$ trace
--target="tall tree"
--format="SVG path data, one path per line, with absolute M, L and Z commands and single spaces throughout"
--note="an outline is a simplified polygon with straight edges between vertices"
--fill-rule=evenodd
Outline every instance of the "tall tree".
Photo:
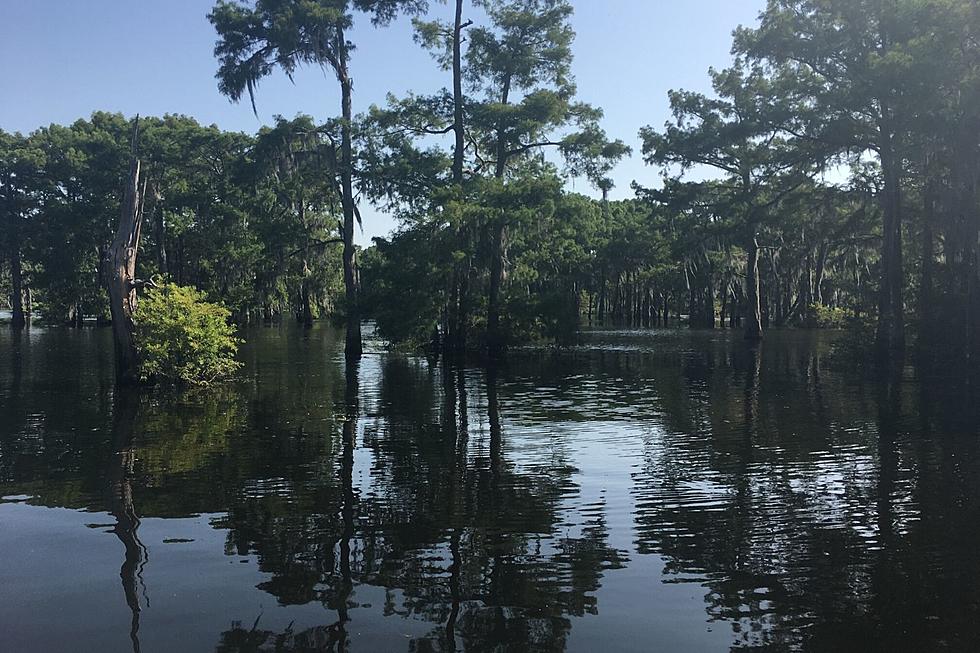
M 464 169 L 466 157 L 466 99 L 463 89 L 463 32 L 472 24 L 472 20 L 464 20 L 464 0 L 454 0 L 454 18 L 452 22 L 415 20 L 416 40 L 429 50 L 443 69 L 452 71 L 452 116 L 447 129 L 453 131 L 454 139 L 452 155 L 451 179 L 454 187 L 450 197 L 458 201 L 464 198 Z M 462 256 L 454 257 L 450 291 L 444 318 L 444 345 L 449 351 L 466 349 L 469 299 L 469 280 L 473 258 L 465 253 L 469 248 L 469 230 L 464 221 L 456 219 L 453 240 L 454 252 L 461 252 Z M 446 121 L 437 114 L 427 111 L 432 124 Z M 433 127 L 432 132 L 441 131 Z
M 309 64 L 327 67 L 333 71 L 340 87 L 341 113 L 341 145 L 337 171 L 343 214 L 342 234 L 344 250 L 343 259 L 347 320 L 345 353 L 348 359 L 358 359 L 362 352 L 357 264 L 354 240 L 355 223 L 360 221 L 354 195 L 353 112 L 350 58 L 355 46 L 346 36 L 353 25 L 353 8 L 370 13 L 374 24 L 388 24 L 399 12 L 414 13 L 426 8 L 426 0 L 256 0 L 254 5 L 225 0 L 219 0 L 208 17 L 220 36 L 214 54 L 221 61 L 218 72 L 219 90 L 236 102 L 247 92 L 254 108 L 254 92 L 259 81 L 279 67 L 290 77 L 300 65 Z
M 607 167 L 630 151 L 621 141 L 609 141 L 599 125 L 602 111 L 574 100 L 575 89 L 570 73 L 574 33 L 570 25 L 572 6 L 565 0 L 486 0 L 482 3 L 490 19 L 490 26 L 472 30 L 466 74 L 481 98 L 473 107 L 474 155 L 478 170 L 488 167 L 496 184 L 506 184 L 508 175 L 547 148 L 556 148 L 565 159 L 570 173 L 588 175 L 595 184 L 607 184 Z M 487 345 L 492 354 L 505 347 L 500 326 L 501 296 L 507 253 L 510 219 L 506 210 L 498 210 L 488 226 L 487 235 L 490 252 L 490 270 L 487 297 Z
M 452 117 L 448 128 L 434 131 L 452 131 L 454 135 L 453 155 L 451 172 L 453 184 L 459 185 L 463 184 L 466 145 L 465 114 L 466 108 L 463 87 L 463 62 L 462 47 L 464 40 L 463 31 L 473 24 L 472 20 L 464 20 L 464 0 L 452 0 L 454 7 L 454 18 L 452 22 L 414 20 L 417 41 L 430 51 L 443 69 L 452 71 Z
M 797 82 L 794 92 L 814 108 L 800 133 L 858 156 L 869 152 L 877 158 L 881 168 L 882 239 L 877 344 L 880 355 L 887 360 L 900 356 L 905 344 L 903 252 L 902 245 L 903 211 L 903 181 L 905 177 L 910 111 L 919 62 L 905 55 L 909 44 L 929 31 L 928 22 L 920 20 L 930 3 L 917 0 L 770 0 L 758 28 L 737 30 L 734 50 L 759 60 L 790 68 Z

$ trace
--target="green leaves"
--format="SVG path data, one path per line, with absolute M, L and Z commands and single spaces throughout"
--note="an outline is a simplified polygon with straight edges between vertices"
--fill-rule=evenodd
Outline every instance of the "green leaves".
M 230 312 L 223 306 L 206 302 L 204 294 L 192 288 L 168 283 L 158 288 L 148 288 L 141 298 L 134 317 L 136 328 L 136 339 L 140 357 L 140 370 L 142 379 L 194 385 L 206 385 L 229 376 L 242 365 L 235 358 L 239 342 L 229 321 Z

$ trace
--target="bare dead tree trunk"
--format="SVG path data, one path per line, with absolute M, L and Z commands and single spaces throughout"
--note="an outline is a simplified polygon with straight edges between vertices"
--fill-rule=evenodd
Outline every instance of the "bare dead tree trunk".
M 140 162 L 137 156 L 138 116 L 134 124 L 131 148 L 131 162 L 122 204 L 119 227 L 106 254 L 105 266 L 114 339 L 117 380 L 124 383 L 138 382 L 138 354 L 135 341 L 133 317 L 137 302 L 135 273 L 143 213 L 143 199 L 146 184 L 145 179 L 140 183 Z

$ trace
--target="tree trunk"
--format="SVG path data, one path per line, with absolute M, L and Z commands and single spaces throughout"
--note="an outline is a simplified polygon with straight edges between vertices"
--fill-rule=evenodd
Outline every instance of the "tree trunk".
M 453 78 L 454 120 L 453 127 L 455 139 L 452 172 L 453 183 L 461 187 L 463 180 L 463 171 L 465 144 L 464 123 L 464 100 L 462 84 L 462 66 L 461 59 L 462 31 L 469 23 L 463 24 L 463 0 L 456 0 L 453 39 L 453 60 L 452 64 Z
M 342 104 L 341 149 L 341 181 L 343 217 L 343 265 L 346 306 L 346 329 L 345 356 L 347 360 L 358 360 L 362 353 L 362 346 L 356 253 L 354 234 L 356 211 L 353 194 L 352 114 L 352 81 L 349 75 L 344 29 L 339 29 L 340 51 L 338 77 L 341 87 Z
M 121 210 L 119 227 L 106 256 L 106 274 L 114 340 L 117 381 L 125 383 L 137 382 L 139 378 L 138 357 L 134 335 L 133 317 L 137 304 L 135 273 L 143 213 L 143 197 L 145 189 L 145 179 L 140 186 L 140 162 L 137 156 L 138 116 L 133 129 L 130 169 Z
M 467 255 L 465 263 L 462 267 L 459 278 L 459 290 L 456 323 L 456 329 L 454 345 L 458 351 L 464 351 L 467 347 L 468 336 L 470 296 L 469 295 L 469 281 L 471 270 L 471 263 Z
M 936 200 L 935 185 L 933 181 L 928 181 L 926 188 L 924 202 L 923 225 L 921 235 L 921 252 L 920 285 L 918 303 L 918 309 L 919 335 L 918 342 L 920 350 L 924 348 L 929 340 L 926 336 L 928 332 L 929 321 L 933 316 L 933 285 L 935 262 L 935 241 L 933 227 L 935 216 L 935 204 Z
M 497 355 L 505 348 L 499 328 L 500 294 L 503 280 L 507 241 L 507 227 L 504 216 L 500 216 L 500 222 L 492 227 L 490 281 L 488 295 L 487 341 L 490 354 Z M 503 182 L 506 170 L 507 158 L 507 143 L 503 126 L 501 123 L 497 128 L 495 178 Z M 501 95 L 501 105 L 508 105 L 511 81 L 508 76 L 503 83 Z
M 726 286 L 719 294 L 721 299 L 721 303 L 719 319 L 719 324 L 720 328 L 724 329 L 726 324 L 726 318 L 728 314 L 729 307 L 728 305 L 729 293 Z
M 304 260 L 304 275 L 301 286 L 301 322 L 305 328 L 312 328 L 313 324 L 312 299 L 310 289 L 310 270 Z
M 506 245 L 506 227 L 502 224 L 498 224 L 493 227 L 493 235 L 492 248 L 493 254 L 491 262 L 488 301 L 487 344 L 491 354 L 500 353 L 503 349 L 503 343 L 499 325 L 500 301 L 501 286 L 503 281 L 504 253 Z
M 901 163 L 894 148 L 894 138 L 886 122 L 882 127 L 882 139 L 880 156 L 883 175 L 882 203 L 883 217 L 883 230 L 881 283 L 879 299 L 879 310 L 876 343 L 880 360 L 890 361 L 900 357 L 904 347 L 904 328 L 902 241 L 901 191 L 899 186 L 901 177 L 900 170 Z
M 18 329 L 26 326 L 26 319 L 24 310 L 23 277 L 18 227 L 15 221 L 12 231 L 12 241 L 10 267 L 12 290 L 11 304 L 12 312 L 12 327 Z
M 158 268 L 161 275 L 168 276 L 169 272 L 168 265 L 168 259 L 166 247 L 166 228 L 164 212 L 162 207 L 158 204 L 157 209 L 156 232 L 155 236 L 157 247 Z
M 713 277 L 711 268 L 707 268 L 707 276 L 704 291 L 704 304 L 703 308 L 704 322 L 704 326 L 709 329 L 714 329 L 715 325 L 714 298 L 714 294 Z
M 763 335 L 762 315 L 760 301 L 759 264 L 759 249 L 757 237 L 753 232 L 750 238 L 748 250 L 748 257 L 746 271 L 746 295 L 748 302 L 748 313 L 744 334 L 746 339 L 752 341 L 758 341 L 762 339 Z
M 603 268 L 600 275 L 598 296 L 597 301 L 597 319 L 599 325 L 604 325 L 606 309 L 606 287 L 605 268 Z
M 463 23 L 463 0 L 456 0 L 452 47 L 453 102 L 454 112 L 453 126 L 454 142 L 452 170 L 452 179 L 462 198 L 463 171 L 465 150 L 464 99 L 462 81 L 462 31 L 470 22 Z M 468 313 L 468 285 L 469 263 L 454 262 L 446 324 L 446 348 L 455 351 L 461 351 L 466 349 Z M 466 230 L 465 224 L 459 224 L 456 229 L 455 238 L 458 247 L 465 251 L 467 247 L 464 241 Z

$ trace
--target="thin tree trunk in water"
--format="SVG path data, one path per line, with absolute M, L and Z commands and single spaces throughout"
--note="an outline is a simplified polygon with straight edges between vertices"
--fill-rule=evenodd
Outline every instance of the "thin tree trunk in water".
M 704 315 L 705 327 L 709 329 L 715 329 L 714 290 L 712 272 L 710 268 L 707 271 L 706 285 L 704 292 Z
M 924 203 L 923 224 L 921 236 L 921 271 L 918 304 L 918 350 L 921 355 L 932 346 L 930 334 L 930 320 L 934 318 L 933 295 L 933 285 L 935 262 L 935 241 L 933 229 L 937 197 L 934 181 L 930 180 L 926 185 Z
M 308 278 L 304 278 L 302 285 L 302 323 L 305 328 L 312 328 L 313 323 L 312 306 L 312 302 Z
M 900 357 L 904 347 L 904 328 L 902 279 L 902 229 L 900 175 L 900 162 L 894 148 L 894 138 L 887 124 L 882 127 L 882 144 L 880 156 L 884 181 L 882 193 L 883 225 L 882 263 L 877 332 L 877 347 L 880 360 L 891 361 Z
M 604 325 L 606 309 L 606 286 L 605 269 L 603 268 L 600 277 L 600 283 L 597 304 L 597 318 L 599 325 Z
M 643 296 L 642 320 L 644 328 L 651 328 L 651 317 L 653 308 L 653 301 L 652 290 L 649 286 L 645 286 Z
M 487 337 L 489 353 L 493 355 L 499 354 L 505 347 L 499 329 L 500 295 L 504 272 L 504 260 L 506 255 L 507 237 L 507 225 L 502 215 L 499 223 L 492 226 L 490 283 L 488 293 L 488 306 Z M 497 129 L 495 176 L 502 183 L 506 172 L 507 156 L 507 145 L 502 124 Z M 501 98 L 501 105 L 508 105 L 511 80 L 508 76 L 503 83 Z
M 11 307 L 12 309 L 12 327 L 16 329 L 23 328 L 26 324 L 26 319 L 24 309 L 23 286 L 23 278 L 18 227 L 15 225 L 12 230 L 13 232 L 13 239 L 10 266 L 12 289 Z
M 499 327 L 500 299 L 501 286 L 503 278 L 503 254 L 506 238 L 506 227 L 502 224 L 494 225 L 492 247 L 494 253 L 491 262 L 488 301 L 488 320 L 487 327 L 488 347 L 491 354 L 497 354 L 504 349 Z
M 346 331 L 345 356 L 347 360 L 358 360 L 362 353 L 362 346 L 356 253 L 354 242 L 354 229 L 356 217 L 353 193 L 352 112 L 352 81 L 349 75 L 344 30 L 340 28 L 338 39 L 341 44 L 340 51 L 338 76 L 341 86 L 342 104 L 341 175 L 343 220 L 343 264 L 346 305 Z
M 821 244 L 818 253 L 814 282 L 813 299 L 816 305 L 821 306 L 825 305 L 822 287 L 826 271 L 826 265 L 829 247 L 829 243 L 825 239 Z
M 690 276 L 689 266 L 685 266 L 685 285 L 688 292 L 688 328 L 695 328 L 695 292 L 692 286 Z
M 462 81 L 462 32 L 471 22 L 463 22 L 463 0 L 456 0 L 452 50 L 452 57 L 454 119 L 453 123 L 454 143 L 452 174 L 453 183 L 462 196 L 463 172 L 465 152 L 464 100 Z M 469 264 L 457 261 L 453 265 L 453 274 L 446 330 L 446 344 L 449 349 L 460 352 L 466 348 L 468 313 L 468 286 Z M 467 248 L 464 239 L 466 232 L 465 225 L 461 224 L 457 227 L 455 236 L 457 244 L 464 252 Z
M 469 316 L 469 279 L 471 268 L 471 263 L 468 256 L 460 272 L 459 283 L 458 310 L 456 322 L 455 346 L 460 352 L 467 348 Z
M 815 265 L 813 252 L 808 250 L 806 258 L 806 264 L 801 286 L 801 291 L 796 302 L 801 304 L 798 310 L 802 310 L 803 322 L 806 327 L 815 326 L 816 318 L 816 314 L 814 308 L 816 294 L 814 286 L 815 276 Z M 787 319 L 791 321 L 794 317 L 794 311 L 792 308 Z
M 117 380 L 124 383 L 136 382 L 139 378 L 138 357 L 134 336 L 133 317 L 137 304 L 135 273 L 142 221 L 142 205 L 145 183 L 140 187 L 140 162 L 137 156 L 138 116 L 133 129 L 130 169 L 121 210 L 119 226 L 106 257 L 107 284 L 114 339 Z
M 753 341 L 758 341 L 762 339 L 763 335 L 762 317 L 760 301 L 759 264 L 759 249 L 757 237 L 754 233 L 750 238 L 746 271 L 746 296 L 748 300 L 748 314 L 745 327 L 745 339 Z
M 729 308 L 728 301 L 729 293 L 727 292 L 727 288 L 723 288 L 719 294 L 721 299 L 721 303 L 719 319 L 719 324 L 720 328 L 724 329 L 726 324 L 726 319 Z

